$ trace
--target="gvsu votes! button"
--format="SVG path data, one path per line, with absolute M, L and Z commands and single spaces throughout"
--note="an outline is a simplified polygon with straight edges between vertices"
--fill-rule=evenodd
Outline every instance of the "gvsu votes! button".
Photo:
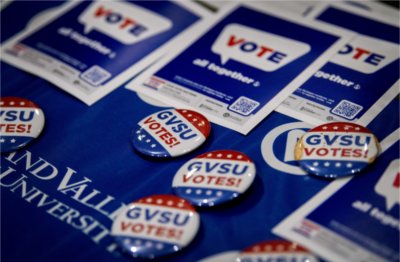
M 321 125 L 310 130 L 301 137 L 297 143 L 295 150 L 295 159 L 299 161 L 300 166 L 308 173 L 331 178 L 352 175 L 360 171 L 375 160 L 379 152 L 379 144 L 375 136 L 369 130 L 362 126 L 353 123 L 337 122 Z
M 283 240 L 269 240 L 263 242 L 257 243 L 243 250 L 236 261 L 241 262 L 266 261 L 294 261 L 299 261 L 316 262 L 320 260 L 308 250 L 295 243 L 290 242 Z
M 112 228 L 112 233 L 118 245 L 126 252 L 134 257 L 149 258 L 151 259 L 176 252 L 189 244 L 196 235 L 199 228 L 200 220 L 199 216 L 189 202 L 181 198 L 171 195 L 155 195 L 143 198 L 127 206 L 118 216 L 113 223 Z
M 43 112 L 36 104 L 29 100 L 23 98 L 13 97 L 4 97 L 0 99 L 0 147 L 2 153 L 14 151 L 23 147 L 39 136 L 43 129 L 45 120 Z
M 206 139 L 209 135 L 211 128 L 209 121 L 201 114 L 190 110 L 172 109 L 168 109 L 153 114 L 140 121 L 138 129 L 132 133 L 131 140 L 133 147 L 138 151 L 143 154 L 154 157 L 176 157 L 190 152 L 203 144 Z
M 175 176 L 173 182 L 173 187 L 177 195 L 186 199 L 196 206 L 212 206 L 224 203 L 233 199 L 244 193 L 251 185 L 254 179 L 256 170 L 254 164 L 247 155 L 240 152 L 229 150 L 220 150 L 202 154 L 184 164 L 178 171 Z

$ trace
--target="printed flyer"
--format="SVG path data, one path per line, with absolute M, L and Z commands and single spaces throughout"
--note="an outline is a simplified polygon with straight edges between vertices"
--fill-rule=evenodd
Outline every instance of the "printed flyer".
M 128 88 L 151 96 L 173 106 L 190 108 L 200 112 L 216 123 L 242 133 L 246 134 L 279 105 L 285 98 L 305 81 L 348 41 L 354 35 L 347 31 L 303 19 L 285 11 L 271 7 L 267 12 L 261 4 L 242 4 L 236 3 L 224 7 L 214 19 L 210 19 L 194 27 L 180 40 L 182 44 L 145 72 L 128 84 Z
M 355 122 L 364 117 L 371 118 L 370 114 L 375 114 L 383 109 L 386 103 L 399 93 L 399 86 L 396 82 L 399 78 L 399 38 L 398 15 L 397 19 L 389 18 L 343 4 L 337 5 L 330 4 L 314 9 L 311 15 L 317 20 L 336 25 L 360 33 L 354 38 L 341 48 L 337 54 L 325 65 L 315 72 L 313 76 L 284 101 L 276 110 L 282 113 L 313 124 L 335 121 L 348 121 Z
M 399 128 L 381 142 L 382 152 L 375 163 L 363 173 L 353 178 L 336 180 L 273 229 L 273 232 L 281 236 L 297 242 L 307 247 L 324 258 L 331 261 L 399 261 L 399 255 L 400 215 L 399 210 L 400 177 L 399 168 L 399 132 Z
M 115 1 L 86 1 L 84 2 L 70 2 L 51 14 L 48 19 L 36 22 L 36 26 L 30 27 L 5 43 L 1 49 L 2 60 L 22 69 L 46 79 L 89 105 L 95 102 L 141 71 L 165 53 L 173 43 L 169 41 L 205 16 L 207 12 L 196 4 L 187 2 Z
M 266 10 L 267 10 L 272 6 L 274 6 L 295 13 L 299 15 L 304 15 L 312 9 L 315 4 L 318 2 L 314 1 L 258 1 L 258 4 Z M 208 0 L 199 1 L 202 3 L 206 6 L 207 6 L 213 9 L 219 10 L 225 6 L 235 1 L 231 0 L 219 1 Z

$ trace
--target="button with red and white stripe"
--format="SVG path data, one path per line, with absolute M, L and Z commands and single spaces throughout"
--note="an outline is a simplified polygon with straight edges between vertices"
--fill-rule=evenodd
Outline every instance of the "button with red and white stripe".
M 365 127 L 353 123 L 341 122 L 333 122 L 318 126 L 308 131 L 298 140 L 295 150 L 295 158 L 303 169 L 311 174 L 324 177 L 333 178 L 353 175 L 359 172 L 373 162 L 379 154 L 380 147 L 377 138 Z
M 14 151 L 23 147 L 39 136 L 43 129 L 45 121 L 44 113 L 35 103 L 25 98 L 13 97 L 2 97 L 0 100 L 0 147 L 2 153 Z
M 270 240 L 262 242 L 253 245 L 243 250 L 236 261 L 241 262 L 264 261 L 299 261 L 316 262 L 320 260 L 309 251 L 305 248 L 295 243 L 290 242 L 283 240 Z
M 235 251 L 237 250 L 233 251 L 226 251 L 209 256 L 198 261 L 199 262 L 236 262 L 239 255 L 239 251 Z
M 211 126 L 207 118 L 199 113 L 190 110 L 180 109 L 166 109 L 153 114 L 141 120 L 138 124 L 138 128 L 131 134 L 131 142 L 134 148 L 141 153 L 150 156 L 163 158 L 176 157 L 190 152 L 202 145 L 210 134 Z
M 153 195 L 138 200 L 132 203 L 122 210 L 113 223 L 111 233 L 114 237 L 116 242 L 121 249 L 134 257 L 146 258 L 151 259 L 173 253 L 177 252 L 186 246 L 193 240 L 197 233 L 200 225 L 200 219 L 198 214 L 190 203 L 186 200 L 173 195 Z
M 186 199 L 196 206 L 212 206 L 221 204 L 232 200 L 245 192 L 250 187 L 254 180 L 256 171 L 254 163 L 248 156 L 241 152 L 230 150 L 220 150 L 206 153 L 205 153 L 194 158 L 184 164 L 177 172 L 173 180 L 172 186 L 176 194 L 181 197 Z

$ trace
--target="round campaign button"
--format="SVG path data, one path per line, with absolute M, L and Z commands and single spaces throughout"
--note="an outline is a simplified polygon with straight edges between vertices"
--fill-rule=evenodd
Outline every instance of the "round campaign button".
M 199 215 L 188 201 L 173 195 L 153 195 L 139 200 L 128 205 L 117 217 L 114 221 L 112 227 L 112 233 L 118 245 L 126 252 L 134 257 L 147 258 L 151 259 L 176 252 L 189 244 L 196 235 L 199 228 L 200 220 Z
M 26 145 L 31 141 L 39 136 L 43 129 L 45 120 L 43 111 L 34 103 L 31 101 L 23 98 L 13 97 L 2 97 L 0 100 L 0 139 L 1 151 L 2 153 L 14 151 Z
M 305 133 L 297 142 L 295 150 L 295 159 L 299 161 L 300 166 L 308 173 L 324 177 L 333 178 L 352 175 L 360 171 L 375 160 L 379 152 L 380 147 L 376 138 L 367 128 L 353 123 L 339 122 L 332 122 L 314 128 Z
M 211 128 L 209 121 L 201 114 L 190 110 L 174 109 L 166 109 L 153 114 L 143 119 L 138 123 L 139 127 L 132 133 L 131 142 L 135 149 L 143 154 L 154 157 L 174 157 L 182 155 L 192 151 L 204 143 L 204 142 L 209 135 Z
M 224 203 L 233 199 L 246 191 L 252 185 L 256 172 L 255 165 L 248 156 L 240 152 L 229 150 L 220 150 L 206 153 L 205 153 L 187 162 L 177 171 L 172 184 L 176 194 L 186 199 L 196 206 L 212 206 Z
M 245 249 L 240 253 L 238 258 L 236 261 L 240 262 L 255 261 L 301 261 L 316 262 L 320 260 L 309 251 L 303 247 L 295 243 L 290 242 L 283 240 L 270 240 L 268 241 L 260 242 Z
M 236 262 L 240 252 L 235 250 L 236 251 L 227 251 L 209 256 L 198 261 L 199 262 Z

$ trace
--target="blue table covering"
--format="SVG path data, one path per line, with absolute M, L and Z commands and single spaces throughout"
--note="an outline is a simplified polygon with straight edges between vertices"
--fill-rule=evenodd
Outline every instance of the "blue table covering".
M 307 125 L 287 116 L 274 112 L 246 136 L 214 124 L 208 141 L 196 151 L 176 159 L 164 160 L 151 159 L 138 154 L 131 146 L 129 139 L 138 122 L 146 116 L 162 109 L 144 102 L 133 92 L 120 87 L 90 107 L 53 85 L 39 78 L 1 62 L 1 97 L 14 96 L 27 98 L 41 106 L 46 118 L 46 125 L 41 136 L 28 146 L 14 153 L 1 155 L 1 260 L 9 261 L 134 261 L 128 256 L 120 253 L 109 233 L 115 214 L 121 206 L 143 197 L 155 194 L 174 194 L 171 185 L 174 174 L 189 159 L 208 151 L 227 149 L 242 151 L 253 159 L 258 171 L 253 185 L 247 193 L 231 203 L 219 207 L 198 209 L 201 220 L 200 229 L 193 242 L 179 253 L 161 259 L 164 261 L 195 261 L 214 254 L 230 250 L 240 250 L 257 242 L 279 238 L 270 232 L 274 226 L 330 182 L 313 176 L 290 174 L 290 170 L 297 165 L 293 159 L 285 159 L 286 143 L 292 130 L 303 132 L 308 129 Z M 61 4 L 55 1 L 35 2 L 22 2 L 16 1 L 1 11 L 2 25 L 1 32 L 2 42 L 24 28 L 28 20 L 43 9 Z M 368 127 L 382 140 L 399 126 L 399 101 L 396 97 Z M 271 139 L 273 152 L 261 147 L 263 139 L 272 132 L 277 135 Z M 273 167 L 267 160 L 269 154 L 281 163 L 280 167 Z

